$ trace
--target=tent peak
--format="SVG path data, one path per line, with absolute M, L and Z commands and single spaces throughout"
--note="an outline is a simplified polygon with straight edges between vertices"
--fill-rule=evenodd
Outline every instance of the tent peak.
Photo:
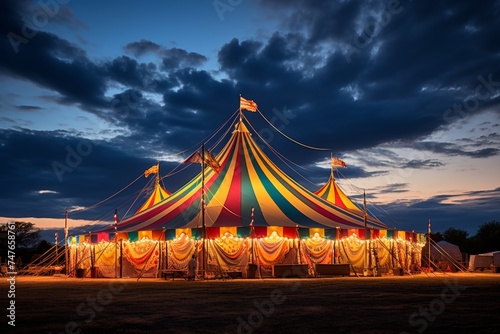
M 241 118 L 238 123 L 235 124 L 235 129 L 233 133 L 236 132 L 246 133 L 250 133 L 248 129 L 244 123 L 243 122 Z

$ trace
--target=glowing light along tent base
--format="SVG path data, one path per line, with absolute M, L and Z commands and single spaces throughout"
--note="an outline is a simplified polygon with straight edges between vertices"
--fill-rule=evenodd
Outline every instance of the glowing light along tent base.
M 360 273 L 368 256 L 370 265 L 378 263 L 379 271 L 388 272 L 394 267 L 409 268 L 420 263 L 420 251 L 425 241 L 423 235 L 388 229 L 382 221 L 370 216 L 364 222 L 364 212 L 344 205 L 351 202 L 342 192 L 344 206 L 335 204 L 308 190 L 279 169 L 264 153 L 256 143 L 244 122 L 245 118 L 241 113 L 234 121 L 234 131 L 226 144 L 215 158 L 220 166 L 217 172 L 208 166 L 188 183 L 162 200 L 117 224 L 94 234 L 70 238 L 72 265 L 83 269 L 94 268 L 94 274 L 106 277 L 157 277 L 162 269 L 186 269 L 192 254 L 201 255 L 204 250 L 207 255 L 206 271 L 216 274 L 227 271 L 241 272 L 245 277 L 248 264 L 258 264 L 266 271 L 276 264 L 307 264 L 313 274 L 314 264 L 348 263 Z M 201 201 L 201 186 L 203 180 L 205 187 L 205 221 L 206 243 L 203 239 Z M 198 256 L 199 268 L 203 268 L 202 256 Z

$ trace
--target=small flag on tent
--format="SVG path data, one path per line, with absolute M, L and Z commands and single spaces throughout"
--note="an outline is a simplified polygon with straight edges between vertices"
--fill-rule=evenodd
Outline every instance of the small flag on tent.
M 158 173 L 158 165 L 155 165 L 151 167 L 144 172 L 144 176 L 147 177 L 151 174 L 155 174 Z
M 219 173 L 220 169 L 220 165 L 214 156 L 207 150 L 203 148 L 203 157 L 206 165 L 207 164 L 208 165 L 218 173 Z
M 200 163 L 201 165 L 202 161 L 201 156 L 199 152 L 197 151 L 196 151 L 188 157 L 183 163 Z
M 247 110 L 251 112 L 256 112 L 258 107 L 256 103 L 252 100 L 248 100 L 240 96 L 240 110 Z
M 201 155 L 198 151 L 196 151 L 187 158 L 183 163 L 199 163 L 201 164 L 203 162 L 212 168 L 215 172 L 219 173 L 220 169 L 220 165 L 214 156 L 207 150 L 203 148 L 203 161 Z
M 342 167 L 347 168 L 347 167 L 346 163 L 342 160 L 338 158 L 334 157 L 332 157 L 332 167 L 338 166 Z

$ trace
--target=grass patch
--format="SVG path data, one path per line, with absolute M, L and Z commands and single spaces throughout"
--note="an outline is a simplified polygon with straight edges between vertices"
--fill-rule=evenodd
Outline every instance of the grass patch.
M 425 331 L 447 333 L 456 329 L 472 333 L 492 333 L 500 331 L 498 316 L 500 312 L 500 274 L 452 274 L 427 277 L 422 274 L 417 276 L 368 278 L 277 279 L 251 280 L 205 281 L 188 282 L 179 280 L 169 281 L 157 279 L 82 279 L 55 277 L 16 277 L 16 333 L 245 333 L 272 332 L 303 333 L 399 333 L 403 331 L 414 333 L 425 327 Z M 3 279 L 0 285 L 1 295 L 6 295 L 8 286 Z M 6 328 L 8 319 L 3 315 L 1 327 Z M 2 297 L 2 309 L 8 305 Z

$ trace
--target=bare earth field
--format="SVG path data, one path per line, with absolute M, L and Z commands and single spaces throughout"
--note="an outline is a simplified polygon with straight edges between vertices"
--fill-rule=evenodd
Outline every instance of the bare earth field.
M 0 285 L 2 316 L 0 332 L 33 333 L 294 333 L 453 333 L 500 333 L 500 274 L 470 273 L 408 276 L 283 279 L 204 281 L 187 282 L 183 280 L 167 281 L 159 279 L 82 279 L 59 277 L 16 277 L 15 290 L 15 327 L 9 326 L 8 293 L 11 285 L 3 276 Z

